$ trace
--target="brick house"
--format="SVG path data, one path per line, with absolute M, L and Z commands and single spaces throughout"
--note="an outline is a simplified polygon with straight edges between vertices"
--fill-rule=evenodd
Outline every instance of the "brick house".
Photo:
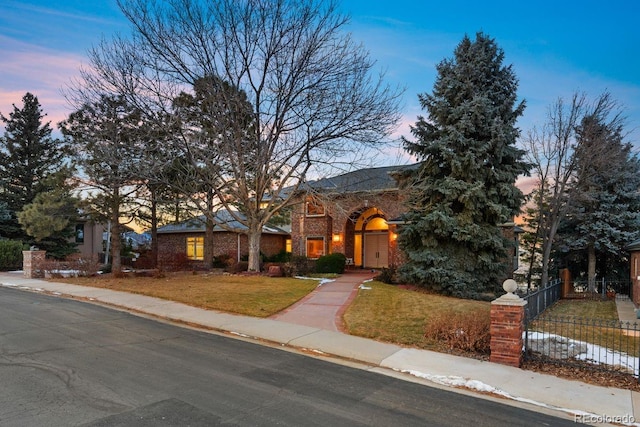
M 629 260 L 630 264 L 630 280 L 631 286 L 630 290 L 631 294 L 629 295 L 636 306 L 640 304 L 640 239 L 629 244 L 625 248 L 630 254 Z
M 293 254 L 316 258 L 325 254 L 338 252 L 345 254 L 350 265 L 365 268 L 380 268 L 401 264 L 402 256 L 397 246 L 397 220 L 406 209 L 396 181 L 392 176 L 392 172 L 416 168 L 416 165 L 382 167 L 358 170 L 334 177 L 323 179 L 309 183 L 310 192 L 293 208 L 291 228 L 291 245 Z
M 310 191 L 301 197 L 302 201 L 293 207 L 291 227 L 291 240 L 292 254 L 316 258 L 325 254 L 340 252 L 346 255 L 349 264 L 356 267 L 377 269 L 400 265 L 403 261 L 403 256 L 397 245 L 398 227 L 402 227 L 401 215 L 407 211 L 403 194 L 394 178 L 394 173 L 417 169 L 419 164 L 372 168 L 359 170 L 309 183 Z M 509 258 L 505 261 L 506 277 L 512 277 L 513 270 L 517 269 L 518 235 L 522 230 L 513 223 L 507 223 L 502 226 L 504 235 L 514 242 Z
M 184 259 L 193 266 L 203 266 L 205 226 L 204 216 L 184 221 L 159 227 L 157 232 L 158 240 L 158 260 L 160 265 L 172 265 L 180 258 Z M 241 231 L 247 228 L 228 214 L 222 211 L 218 213 L 218 220 L 225 223 L 227 227 L 237 231 L 230 231 L 218 225 L 213 226 L 213 253 L 214 257 L 227 256 L 236 261 L 240 261 L 242 257 L 248 255 L 248 236 Z M 289 232 L 281 228 L 264 226 L 261 241 L 261 252 L 268 256 L 273 256 L 287 249 L 287 245 L 290 240 Z

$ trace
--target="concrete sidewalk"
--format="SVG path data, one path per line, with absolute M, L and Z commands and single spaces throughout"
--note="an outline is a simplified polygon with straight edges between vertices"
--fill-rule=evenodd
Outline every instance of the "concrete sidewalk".
M 0 273 L 0 284 L 22 290 L 40 292 L 63 297 L 77 298 L 108 305 L 136 313 L 141 313 L 163 319 L 190 324 L 248 338 L 262 340 L 289 347 L 308 350 L 317 355 L 351 360 L 367 366 L 361 368 L 414 381 L 447 386 L 464 393 L 481 392 L 478 396 L 493 399 L 496 395 L 505 402 L 571 419 L 593 423 L 623 421 L 618 424 L 630 424 L 640 419 L 640 394 L 626 390 L 596 386 L 479 360 L 422 350 L 404 348 L 313 326 L 282 321 L 286 313 L 278 319 L 261 319 L 200 309 L 179 303 L 129 293 L 24 278 L 17 273 Z M 340 292 L 352 293 L 359 285 L 360 276 L 344 275 L 354 279 L 350 291 L 344 282 Z M 333 311 L 337 303 L 328 304 Z M 319 301 L 328 296 L 321 294 Z M 309 297 L 307 303 L 314 300 Z
M 616 297 L 616 304 L 618 315 L 620 321 L 626 324 L 633 324 L 637 322 L 640 322 L 637 318 L 635 305 L 628 297 L 624 298 Z

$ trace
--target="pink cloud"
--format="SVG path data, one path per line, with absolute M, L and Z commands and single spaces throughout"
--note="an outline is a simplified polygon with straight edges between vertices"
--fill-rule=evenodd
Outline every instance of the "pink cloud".
M 66 52 L 53 51 L 0 36 L 0 55 L 3 59 L 3 65 L 0 71 L 0 112 L 6 116 L 13 110 L 13 104 L 20 108 L 22 104 L 22 98 L 27 91 L 36 95 L 48 120 L 54 125 L 65 118 L 69 112 L 69 108 L 61 91 L 77 74 L 83 59 L 82 57 Z

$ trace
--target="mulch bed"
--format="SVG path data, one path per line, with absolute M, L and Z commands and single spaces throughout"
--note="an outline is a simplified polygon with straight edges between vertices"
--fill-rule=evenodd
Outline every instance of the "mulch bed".
M 575 380 L 594 385 L 632 390 L 640 392 L 640 384 L 637 377 L 627 373 L 610 371 L 601 371 L 592 367 L 584 366 L 569 366 L 537 360 L 525 360 L 522 365 L 522 369 L 530 370 L 536 372 L 547 374 L 562 378 Z

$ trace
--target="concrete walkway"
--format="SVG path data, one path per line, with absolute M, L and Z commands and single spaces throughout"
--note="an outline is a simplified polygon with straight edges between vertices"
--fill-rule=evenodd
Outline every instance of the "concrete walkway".
M 616 298 L 616 304 L 619 320 L 624 323 L 634 324 L 636 322 L 640 324 L 640 320 L 637 319 L 636 313 L 636 309 L 634 303 L 630 299 L 626 298 Z
M 366 270 L 347 270 L 343 275 L 330 282 L 324 283 L 304 298 L 287 309 L 271 317 L 272 319 L 295 324 L 309 326 L 336 332 L 344 332 L 342 315 L 350 303 L 355 297 L 361 284 L 375 277 L 377 273 Z
M 299 350 L 340 363 L 346 363 L 378 373 L 493 400 L 589 424 L 613 423 L 638 425 L 634 420 L 640 421 L 640 393 L 622 389 L 602 387 L 479 360 L 423 350 L 408 348 L 353 336 L 319 327 L 293 323 L 272 319 L 262 319 L 201 309 L 175 302 L 117 291 L 23 278 L 21 274 L 0 273 L 0 285 L 24 291 L 38 292 L 59 297 L 73 298 L 106 305 L 126 311 L 190 325 L 194 325 L 261 343 L 270 343 Z M 349 274 L 344 276 L 355 280 L 349 285 L 345 284 L 326 294 L 318 292 L 289 311 L 294 321 L 298 309 L 324 306 L 333 313 L 338 305 L 338 295 L 331 292 L 351 295 L 364 277 Z

